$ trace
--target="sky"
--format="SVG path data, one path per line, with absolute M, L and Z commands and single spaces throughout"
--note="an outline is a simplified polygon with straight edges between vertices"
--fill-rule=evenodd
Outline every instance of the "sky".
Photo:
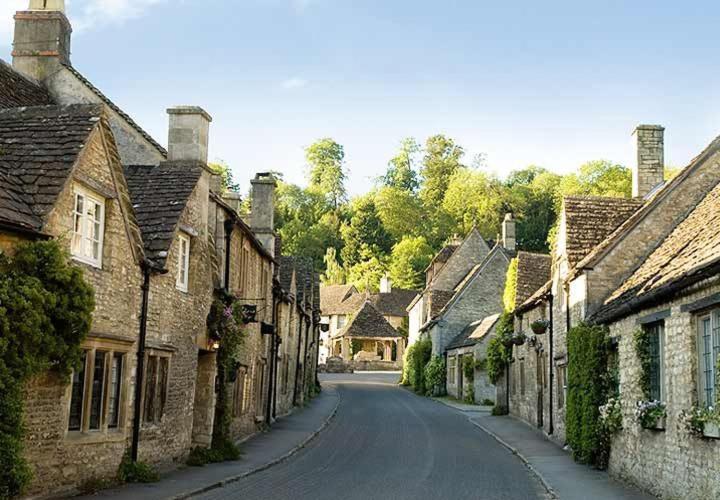
M 477 153 L 485 153 L 488 167 L 501 176 L 534 163 L 565 174 L 590 159 L 608 159 L 630 166 L 634 165 L 633 128 L 641 122 L 666 126 L 666 164 L 683 167 L 720 133 L 720 68 L 717 62 L 720 2 L 648 0 L 595 2 L 518 0 L 512 1 L 454 0 L 67 0 L 68 15 L 74 27 L 72 64 L 164 145 L 167 141 L 167 108 L 176 105 L 200 105 L 212 115 L 210 157 L 227 162 L 245 190 L 255 171 L 281 170 L 289 182 L 305 183 L 304 148 L 320 137 L 331 137 L 345 146 L 350 192 L 357 195 L 370 189 L 405 136 L 423 140 L 439 132 L 451 137 L 468 151 L 468 164 Z M 0 58 L 10 61 L 13 11 L 27 7 L 28 0 L 0 1 Z

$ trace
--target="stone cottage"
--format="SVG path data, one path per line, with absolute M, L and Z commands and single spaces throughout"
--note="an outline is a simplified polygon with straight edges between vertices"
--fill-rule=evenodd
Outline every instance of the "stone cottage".
M 458 399 L 463 399 L 471 403 L 482 403 L 487 400 L 495 403 L 497 396 L 496 388 L 490 381 L 483 364 L 485 360 L 488 342 L 495 336 L 497 324 L 500 317 L 498 313 L 470 324 L 454 339 L 450 343 L 446 349 L 447 369 L 446 381 L 447 393 Z M 471 365 L 471 377 L 467 376 L 465 366 L 466 362 Z
M 509 213 L 503 223 L 503 238 L 486 254 L 484 258 L 469 270 L 452 289 L 452 295 L 445 305 L 421 327 L 420 332 L 428 336 L 432 341 L 432 352 L 434 356 L 443 356 L 450 342 L 459 335 L 472 323 L 502 311 L 502 298 L 508 266 L 515 255 L 515 221 Z M 445 279 L 442 268 L 433 281 Z M 460 255 L 462 246 L 453 255 Z M 452 256 L 446 265 L 452 264 Z
M 490 245 L 483 238 L 477 229 L 473 228 L 463 241 L 455 238 L 435 256 L 425 271 L 426 275 L 426 288 L 416 296 L 407 308 L 409 315 L 409 324 L 408 345 L 411 345 L 418 340 L 432 318 L 437 317 L 443 308 L 455 294 L 455 289 L 473 268 L 485 260 L 490 251 Z M 470 322 L 481 318 L 475 316 L 458 328 L 463 328 Z
M 550 303 L 548 299 L 551 259 L 549 255 L 524 252 L 518 252 L 516 276 L 514 287 L 514 302 L 512 311 L 514 315 L 514 329 L 524 337 L 524 343 L 513 347 L 513 359 L 509 370 L 509 401 L 503 405 L 508 408 L 510 413 L 550 433 L 552 428 L 552 418 L 550 414 L 553 395 L 550 390 L 550 361 L 554 354 L 552 350 L 552 335 L 549 331 L 550 319 Z M 530 326 L 535 322 L 546 325 L 545 329 L 534 332 Z

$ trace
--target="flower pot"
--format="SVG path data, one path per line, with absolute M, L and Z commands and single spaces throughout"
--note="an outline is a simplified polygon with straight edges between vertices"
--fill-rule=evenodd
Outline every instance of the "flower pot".
M 649 425 L 645 426 L 646 429 L 660 431 L 664 431 L 666 428 L 666 417 L 663 417 L 656 419 L 654 423 Z
M 720 427 L 717 423 L 711 422 L 706 422 L 703 427 L 703 436 L 707 438 L 716 439 L 720 439 Z
M 519 346 L 524 344 L 525 343 L 525 339 L 524 336 L 516 336 L 518 337 L 513 337 L 512 342 L 513 345 Z
M 534 334 L 539 335 L 545 334 L 547 331 L 547 325 L 531 325 L 531 328 Z

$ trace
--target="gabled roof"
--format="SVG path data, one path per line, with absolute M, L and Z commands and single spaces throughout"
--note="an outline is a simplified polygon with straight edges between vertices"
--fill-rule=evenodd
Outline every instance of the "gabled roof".
M 490 333 L 500 317 L 499 313 L 487 317 L 481 320 L 471 323 L 463 329 L 464 330 L 452 340 L 446 349 L 446 351 L 459 348 L 472 346 L 476 344 Z
M 76 69 L 71 64 L 62 64 L 65 68 L 111 109 L 121 117 L 159 152 L 166 157 L 167 153 L 166 149 L 162 146 L 148 133 L 127 114 L 96 87 Z
M 522 303 L 516 307 L 515 312 L 516 315 L 530 310 L 534 308 L 547 300 L 548 296 L 551 294 L 552 286 L 552 279 L 547 282 L 532 295 Z
M 68 106 L 47 106 L 5 109 L 0 111 L 0 222 L 22 230 L 40 231 L 44 219 L 56 202 L 58 196 L 65 186 L 80 154 L 101 119 L 103 111 L 101 105 L 72 105 Z
M 372 304 L 371 302 L 366 301 L 360 310 L 352 319 L 348 325 L 337 333 L 335 337 L 362 338 L 397 338 L 401 336 Z
M 327 285 L 320 288 L 320 309 L 323 315 L 348 314 L 356 311 L 361 304 L 353 305 L 346 303 L 352 296 L 358 293 L 356 288 L 352 285 Z
M 393 288 L 390 293 L 371 294 L 370 299 L 373 304 L 383 315 L 387 316 L 408 317 L 407 307 L 417 295 L 418 291 Z
M 132 202 L 142 234 L 147 258 L 159 267 L 164 268 L 169 250 L 175 237 L 181 215 L 203 171 L 203 165 L 198 162 L 164 162 L 156 166 L 126 166 L 124 170 Z
M 573 268 L 599 244 L 605 239 L 642 206 L 643 200 L 590 196 L 571 196 L 564 198 L 564 209 L 566 225 L 566 236 L 565 241 L 569 267 Z
M 4 61 L 0 59 L 0 108 L 11 108 L 29 106 L 39 106 L 55 104 L 47 90 L 38 83 L 26 77 L 17 71 Z
M 425 270 L 426 272 L 430 270 L 435 264 L 442 264 L 446 263 L 455 251 L 461 244 L 454 243 L 445 246 L 436 254 L 430 263 Z
M 551 258 L 549 255 L 520 251 L 517 256 L 518 262 L 515 301 L 515 308 L 519 307 L 549 280 L 551 276 Z
M 697 206 L 670 234 L 659 246 L 615 292 L 606 300 L 605 305 L 592 317 L 598 322 L 608 322 L 629 313 L 679 286 L 684 287 L 708 277 L 706 271 L 720 262 L 720 231 L 716 231 L 720 224 L 720 185 L 716 185 Z

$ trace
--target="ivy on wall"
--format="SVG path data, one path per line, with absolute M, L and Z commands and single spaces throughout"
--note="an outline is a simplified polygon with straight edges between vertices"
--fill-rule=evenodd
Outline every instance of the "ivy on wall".
M 649 333 L 640 327 L 633 335 L 636 354 L 640 363 L 640 375 L 639 384 L 645 399 L 650 398 L 651 386 L 651 381 L 650 377 L 651 367 L 651 363 L 650 350 L 651 350 Z
M 602 420 L 599 407 L 606 405 L 614 390 L 609 363 L 611 348 L 607 330 L 603 327 L 585 324 L 580 324 L 570 329 L 567 336 L 568 350 L 568 387 L 566 420 L 567 432 L 567 440 L 573 451 L 573 456 L 576 461 L 603 469 L 607 467 L 610 448 L 610 436 Z
M 511 261 L 506 274 L 506 278 L 505 287 L 503 295 L 503 304 L 506 311 L 512 312 L 515 308 L 517 279 L 518 263 L 518 258 L 516 257 Z
M 512 358 L 512 349 L 507 342 L 510 337 L 512 337 L 514 330 L 513 317 L 512 313 L 505 312 L 500 318 L 496 331 L 496 335 L 488 342 L 488 346 L 486 352 L 485 366 L 491 383 L 496 385 Z
M 31 471 L 22 456 L 23 425 L 23 386 L 30 378 L 47 370 L 53 370 L 66 378 L 80 363 L 82 351 L 79 346 L 90 330 L 95 303 L 93 288 L 84 281 L 82 270 L 71 265 L 69 257 L 56 241 L 22 243 L 12 257 L 0 253 L 0 498 L 9 498 L 21 494 L 31 479 Z

